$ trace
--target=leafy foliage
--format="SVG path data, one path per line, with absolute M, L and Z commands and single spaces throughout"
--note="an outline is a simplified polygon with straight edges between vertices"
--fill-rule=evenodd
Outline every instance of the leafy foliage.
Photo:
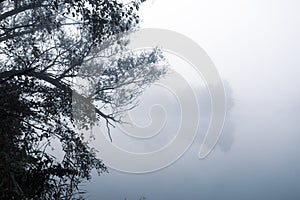
M 107 127 L 121 121 L 121 113 L 134 103 L 145 87 L 157 80 L 165 74 L 165 69 L 157 67 L 163 60 L 158 49 L 140 53 L 126 51 L 127 39 L 120 39 L 120 33 L 130 33 L 139 22 L 137 12 L 141 1 L 125 4 L 115 0 L 34 0 L 12 1 L 0 1 L 0 122 L 0 199 L 78 199 L 82 198 L 79 187 L 82 182 L 91 178 L 90 174 L 92 169 L 96 169 L 99 174 L 107 170 L 103 162 L 96 157 L 95 151 L 91 149 L 81 133 L 80 128 L 85 128 L 101 119 L 105 119 Z M 84 86 L 74 84 L 75 78 L 82 78 L 92 82 L 96 87 L 89 93 L 84 93 Z M 59 142 L 62 154 L 61 158 L 55 157 L 51 150 L 54 141 Z M 74 101 L 84 100 L 79 109 L 78 116 L 74 116 L 72 112 Z M 95 110 L 96 116 L 90 116 L 89 112 L 91 108 Z M 110 107 L 110 113 L 104 113 L 105 107 Z

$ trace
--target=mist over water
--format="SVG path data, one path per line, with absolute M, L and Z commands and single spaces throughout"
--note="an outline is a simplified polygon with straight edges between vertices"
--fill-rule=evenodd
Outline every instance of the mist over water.
M 284 1 L 224 1 L 216 0 L 207 2 L 190 0 L 186 1 L 157 0 L 154 4 L 146 3 L 141 12 L 144 27 L 157 27 L 169 29 L 185 34 L 203 47 L 216 65 L 220 74 L 223 78 L 226 91 L 228 111 L 225 126 L 218 144 L 208 157 L 202 160 L 198 159 L 199 149 L 207 129 L 211 111 L 209 94 L 203 82 L 194 85 L 198 100 L 200 113 L 200 120 L 198 133 L 191 147 L 182 157 L 169 167 L 152 173 L 136 175 L 119 172 L 109 169 L 110 173 L 99 176 L 94 175 L 91 182 L 86 185 L 89 195 L 89 199 L 104 199 L 111 200 L 127 198 L 129 200 L 138 199 L 143 196 L 154 200 L 177 199 L 226 200 L 237 199 L 244 200 L 262 199 L 279 200 L 283 199 L 294 200 L 300 199 L 300 122 L 300 78 L 299 58 L 300 46 L 299 33 L 300 15 L 298 11 L 300 3 L 292 0 Z M 114 133 L 115 141 L 124 148 L 129 148 L 133 151 L 138 151 L 159 148 L 175 135 L 171 130 L 176 128 L 178 112 L 176 105 L 176 101 L 172 100 L 172 95 L 166 96 L 164 92 L 160 92 L 154 88 L 148 90 L 150 97 L 153 91 L 158 91 L 152 99 L 148 96 L 146 101 L 141 104 L 159 100 L 163 103 L 170 106 L 169 127 L 170 132 L 164 134 L 148 143 L 142 143 L 133 147 L 128 138 Z M 140 116 L 146 113 L 137 113 L 133 116 L 143 124 L 149 121 L 147 113 L 144 118 Z M 186 66 L 183 61 L 173 59 L 173 64 L 179 66 Z M 188 20 L 197 19 L 197 24 L 183 23 Z M 179 11 L 184 13 L 178 16 Z

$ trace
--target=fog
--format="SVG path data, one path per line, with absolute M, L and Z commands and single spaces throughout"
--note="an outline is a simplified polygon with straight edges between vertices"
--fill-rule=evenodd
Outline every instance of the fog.
M 192 72 L 186 72 L 196 95 L 201 115 L 197 135 L 191 146 L 179 160 L 165 168 L 151 173 L 141 174 L 129 174 L 108 168 L 110 173 L 99 176 L 94 175 L 92 181 L 85 184 L 84 188 L 88 191 L 88 199 L 104 199 L 109 200 L 124 199 L 133 200 L 144 196 L 149 200 L 178 199 L 224 200 L 239 199 L 269 199 L 273 200 L 286 199 L 292 200 L 300 199 L 300 120 L 300 81 L 298 77 L 300 73 L 300 41 L 299 37 L 300 33 L 300 2 L 295 0 L 280 1 L 262 0 L 263 1 L 251 0 L 228 1 L 214 0 L 210 1 L 194 0 L 181 1 L 177 0 L 150 0 L 143 5 L 140 13 L 143 21 L 141 27 L 169 29 L 183 34 L 192 39 L 203 47 L 216 66 L 224 82 L 227 99 L 227 115 L 223 131 L 220 140 L 212 152 L 204 159 L 200 160 L 197 155 L 207 129 L 211 110 L 208 90 L 201 78 L 196 81 L 197 77 L 192 77 Z M 140 109 L 144 110 L 152 104 L 162 104 L 166 110 L 167 121 L 165 127 L 168 131 L 148 141 L 143 141 L 134 140 L 118 131 L 111 130 L 115 144 L 129 151 L 136 152 L 152 151 L 163 146 L 174 136 L 180 114 L 172 95 L 161 91 L 154 86 L 146 91 L 140 102 Z M 132 118 L 142 125 L 149 123 L 148 113 L 142 112 L 137 109 Z M 173 55 L 167 55 L 170 60 L 170 65 L 178 69 L 182 68 L 186 69 L 189 65 Z

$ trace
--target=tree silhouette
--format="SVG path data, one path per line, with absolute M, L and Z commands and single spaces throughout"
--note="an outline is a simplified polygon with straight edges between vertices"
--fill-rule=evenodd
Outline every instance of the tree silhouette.
M 132 106 L 145 87 L 162 77 L 166 72 L 164 68 L 159 67 L 163 59 L 158 49 L 136 53 L 126 51 L 127 40 L 119 34 L 129 34 L 139 22 L 137 12 L 142 1 L 136 1 L 125 4 L 115 0 L 5 0 L 1 0 L 0 5 L 0 133 L 0 183 L 1 199 L 81 199 L 83 191 L 79 187 L 82 182 L 91 178 L 91 170 L 96 169 L 99 174 L 107 170 L 102 161 L 97 158 L 93 149 L 89 147 L 80 130 L 94 124 L 100 119 L 104 119 L 108 128 L 115 123 L 121 122 L 121 113 Z M 77 78 L 84 79 L 93 83 L 94 87 L 88 94 L 83 86 L 73 82 Z M 63 155 L 60 160 L 52 154 L 53 141 L 59 141 Z M 78 108 L 79 112 L 74 117 L 74 101 L 81 101 Z M 91 109 L 95 111 L 95 115 L 88 114 Z M 108 106 L 110 112 L 104 111 Z

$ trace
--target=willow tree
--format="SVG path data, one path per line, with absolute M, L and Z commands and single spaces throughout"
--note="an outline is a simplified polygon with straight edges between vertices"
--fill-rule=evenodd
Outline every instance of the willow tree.
M 137 1 L 126 3 L 114 0 L 3 0 L 0 3 L 0 143 L 0 181 L 1 199 L 68 199 L 81 198 L 80 183 L 91 178 L 91 170 L 96 169 L 99 174 L 107 170 L 103 162 L 96 157 L 95 153 L 82 136 L 80 129 L 103 119 L 108 128 L 121 121 L 120 112 L 134 102 L 143 89 L 165 74 L 165 69 L 159 67 L 163 59 L 159 51 L 155 49 L 140 53 L 128 52 L 126 48 L 127 40 L 120 36 L 128 34 L 136 28 L 139 22 L 139 18 L 137 12 L 142 1 Z M 92 79 L 95 89 L 92 94 L 86 95 L 81 92 L 85 88 L 77 90 L 73 80 L 78 77 Z M 72 111 L 72 95 L 83 101 L 80 108 L 82 112 L 75 118 Z M 53 148 L 52 141 L 59 141 L 63 155 L 61 159 L 57 159 L 49 149 Z M 85 111 L 86 107 L 95 109 L 96 116 L 89 116 Z M 103 106 L 110 106 L 109 112 L 103 109 Z M 96 106 L 96 102 L 100 103 L 102 107 Z

